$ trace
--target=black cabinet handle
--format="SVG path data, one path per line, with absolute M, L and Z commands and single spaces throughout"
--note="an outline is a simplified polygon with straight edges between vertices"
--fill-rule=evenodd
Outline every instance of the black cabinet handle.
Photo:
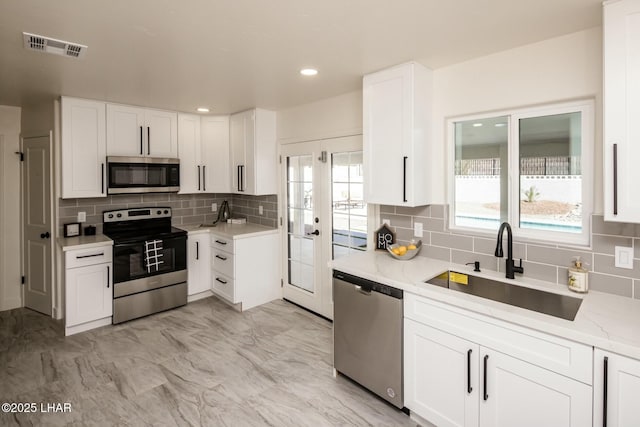
M 484 358 L 483 365 L 484 363 L 483 383 L 483 390 L 484 388 L 483 395 L 483 399 L 484 401 L 488 400 L 487 383 L 487 363 L 489 356 L 490 355 L 485 355 Z
M 603 394 L 603 427 L 607 427 L 607 417 L 608 395 L 608 358 L 606 355 L 604 358 L 604 371 Z
M 618 186 L 617 157 L 617 144 L 613 144 L 613 214 L 616 215 L 618 214 Z
M 100 253 L 99 253 L 88 255 L 86 255 L 76 256 L 76 259 L 81 259 L 95 257 L 104 256 L 104 252 Z
M 217 277 L 216 276 L 216 281 L 217 281 L 223 284 L 227 284 L 227 281 L 225 281 Z
M 105 166 L 103 162 L 101 165 L 101 193 L 104 194 L 104 168 Z
M 241 191 L 241 167 L 239 164 L 237 167 L 237 190 L 240 191 Z
M 470 395 L 473 389 L 471 385 L 471 359 L 472 349 L 469 349 L 467 353 L 467 393 Z
M 204 164 L 202 167 L 202 187 L 203 191 L 206 191 L 206 177 L 205 173 L 206 167 Z
M 140 155 L 143 155 L 143 126 L 140 126 Z
M 150 155 L 150 128 L 151 127 L 147 126 L 147 154 Z
M 200 167 L 199 165 L 197 166 L 198 172 L 198 191 L 202 190 L 201 189 L 201 178 L 200 171 Z
M 110 286 L 110 266 L 107 266 L 107 288 L 111 287 Z
M 404 156 L 403 161 L 403 202 L 407 202 L 406 189 L 406 179 L 407 161 L 408 157 L 406 156 Z
M 215 242 L 222 245 L 226 245 L 227 243 L 228 242 L 217 240 L 216 238 Z
M 200 242 L 196 241 L 196 260 L 199 260 L 199 243 Z
M 228 259 L 225 257 L 223 257 L 219 255 L 216 255 L 215 257 L 223 261 L 225 261 Z
M 239 166 L 240 170 L 240 177 L 239 175 L 240 180 L 239 191 L 243 191 L 245 190 L 244 179 L 244 165 L 241 165 Z

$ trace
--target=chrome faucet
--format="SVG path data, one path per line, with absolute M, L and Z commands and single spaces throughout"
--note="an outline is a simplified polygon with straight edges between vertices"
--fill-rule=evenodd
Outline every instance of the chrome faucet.
M 515 263 L 513 259 L 513 252 L 512 231 L 510 226 L 507 222 L 503 222 L 500 227 L 498 233 L 497 240 L 497 244 L 495 252 L 495 256 L 502 258 L 503 254 L 502 240 L 505 227 L 507 231 L 507 238 L 508 252 L 506 262 L 506 278 L 510 279 L 514 279 L 514 273 L 523 274 L 524 270 L 522 266 L 522 259 L 520 259 L 519 266 L 515 266 Z

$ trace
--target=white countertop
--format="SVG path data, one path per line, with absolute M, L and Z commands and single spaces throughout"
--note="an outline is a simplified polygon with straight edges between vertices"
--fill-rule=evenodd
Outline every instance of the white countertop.
M 209 232 L 224 237 L 232 239 L 239 239 L 278 233 L 278 229 L 251 223 L 239 224 L 219 223 L 214 226 L 206 227 L 201 227 L 198 225 L 187 225 L 175 226 L 186 231 L 190 234 L 196 234 Z
M 102 234 L 97 234 L 90 236 L 83 236 L 71 237 L 67 238 L 61 237 L 57 239 L 58 245 L 62 248 L 63 252 L 70 250 L 85 249 L 109 245 L 113 245 L 113 240 Z
M 441 261 L 419 256 L 407 261 L 393 259 L 385 252 L 369 251 L 348 256 L 329 263 L 330 267 L 344 272 L 399 288 L 409 292 L 546 333 L 558 336 L 638 359 L 640 359 L 640 301 L 629 298 L 593 291 L 583 295 L 574 293 L 559 285 L 527 278 L 519 275 L 513 281 L 504 278 L 504 274 L 487 270 L 480 273 L 473 273 L 473 267 Z M 424 282 L 450 269 L 538 289 L 584 299 L 574 321 L 570 321 L 444 288 L 424 283 Z

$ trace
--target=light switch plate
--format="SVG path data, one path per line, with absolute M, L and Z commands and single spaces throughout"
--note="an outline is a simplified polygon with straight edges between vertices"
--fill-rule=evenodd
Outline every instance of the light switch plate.
M 631 247 L 627 247 L 615 246 L 615 266 L 619 268 L 629 269 L 633 269 L 633 265 L 634 249 Z
M 86 212 L 78 212 L 77 217 L 77 222 L 86 222 Z
M 423 224 L 421 223 L 416 223 L 418 222 L 414 223 L 414 236 L 422 238 L 423 236 Z
M 259 205 L 258 211 L 259 215 L 263 215 L 264 213 L 263 206 L 261 205 Z
M 213 202 L 211 205 L 211 210 L 212 212 L 216 212 L 217 210 L 217 203 Z
M 388 225 L 390 225 L 390 219 L 382 219 L 382 223 Z

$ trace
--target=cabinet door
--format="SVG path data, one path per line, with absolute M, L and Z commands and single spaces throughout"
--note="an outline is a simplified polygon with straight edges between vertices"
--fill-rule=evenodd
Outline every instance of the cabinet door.
M 145 121 L 146 127 L 145 131 L 146 141 L 146 146 L 144 150 L 145 155 L 152 157 L 178 158 L 177 137 L 177 113 L 173 112 L 156 110 L 146 110 L 145 115 Z
M 188 295 L 200 293 L 211 289 L 211 276 L 210 249 L 209 233 L 188 236 L 187 254 L 188 258 Z
M 478 426 L 478 402 L 480 386 L 478 379 L 479 346 L 475 344 L 452 335 L 405 318 L 404 367 L 405 406 L 422 417 L 440 427 L 451 426 Z
M 247 137 L 247 180 L 246 193 L 256 195 L 260 195 L 273 194 L 277 193 L 277 171 L 278 167 L 277 158 L 276 127 L 276 113 L 272 111 L 260 109 L 256 109 L 253 118 L 250 122 L 254 127 L 247 127 L 247 134 L 253 133 L 253 137 Z
M 479 392 L 480 396 L 480 425 L 484 427 L 538 427 L 543 426 L 566 427 L 583 427 L 592 425 L 592 388 L 585 384 L 498 352 L 481 348 L 480 369 L 481 375 Z
M 606 425 L 612 427 L 635 426 L 640 425 L 640 407 L 638 399 L 640 395 L 640 361 L 600 350 L 595 348 L 594 355 L 594 425 Z M 605 386 L 607 391 L 606 396 L 606 411 L 605 408 Z
M 637 120 L 640 115 L 640 1 L 608 2 L 604 7 L 604 166 L 603 164 L 605 221 L 640 222 L 640 200 L 637 196 L 637 185 L 640 180 L 640 170 L 637 166 L 637 160 L 640 156 L 640 125 Z
M 146 155 L 146 150 L 145 143 L 146 139 L 145 118 L 145 110 L 141 108 L 122 105 L 107 104 L 106 122 L 107 124 L 107 154 L 111 156 L 141 156 Z
M 231 191 L 234 193 L 242 193 L 242 186 L 245 175 L 244 172 L 247 167 L 245 159 L 245 141 L 247 137 L 246 132 L 246 123 L 248 111 L 231 115 L 230 120 L 230 139 L 231 161 Z
M 62 198 L 106 197 L 105 177 L 106 169 L 106 142 L 105 103 L 100 102 L 62 97 L 61 103 L 61 139 L 62 183 Z
M 111 316 L 113 302 L 111 264 L 98 264 L 96 265 L 67 269 L 65 273 L 66 299 L 66 327 L 73 326 Z
M 197 193 L 202 191 L 203 186 L 202 177 L 202 169 L 200 151 L 201 143 L 200 116 L 181 114 L 178 117 L 178 134 L 180 169 L 180 193 L 183 194 Z
M 201 118 L 201 146 L 203 173 L 204 191 L 211 193 L 228 193 L 231 191 L 230 178 L 230 161 L 229 116 L 209 116 Z

